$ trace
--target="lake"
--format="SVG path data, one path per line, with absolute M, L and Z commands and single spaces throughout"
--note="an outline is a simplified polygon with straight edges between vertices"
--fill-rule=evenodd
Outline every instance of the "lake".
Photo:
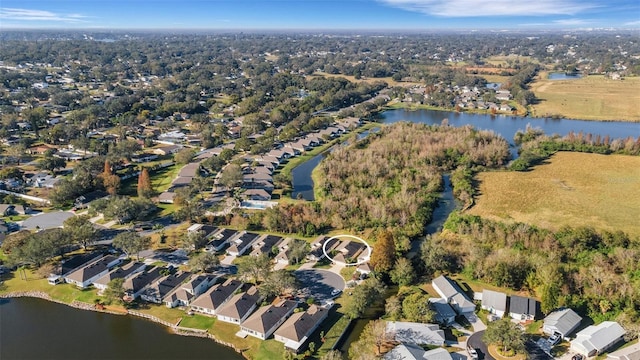
M 631 137 L 637 138 L 640 134 L 640 123 L 634 123 L 617 121 L 605 122 L 563 119 L 535 118 L 500 115 L 448 112 L 449 111 L 424 110 L 411 111 L 403 109 L 385 111 L 380 114 L 380 123 L 390 124 L 402 121 L 406 121 L 418 123 L 425 123 L 430 125 L 441 124 L 444 119 L 448 120 L 449 125 L 456 126 L 471 125 L 479 129 L 491 130 L 499 134 L 512 144 L 515 133 L 520 130 L 524 130 L 528 124 L 535 128 L 540 128 L 547 134 L 558 134 L 563 136 L 572 131 L 576 133 L 581 132 L 604 136 L 609 135 L 611 139 Z M 305 200 L 314 200 L 313 189 L 313 182 L 310 176 L 313 170 L 326 155 L 320 154 L 293 169 L 292 172 L 293 198 L 300 193 Z M 512 146 L 511 151 L 515 158 L 517 154 L 517 149 Z
M 550 80 L 572 80 L 579 79 L 583 76 L 577 73 L 573 74 L 570 74 L 562 72 L 551 72 L 553 73 L 549 73 L 547 78 Z
M 208 339 L 175 335 L 167 327 L 145 320 L 129 316 L 115 315 L 82 310 L 36 298 L 18 298 L 14 299 L 0 299 L 0 359 L 139 359 L 217 359 L 242 360 L 242 356 L 231 349 Z

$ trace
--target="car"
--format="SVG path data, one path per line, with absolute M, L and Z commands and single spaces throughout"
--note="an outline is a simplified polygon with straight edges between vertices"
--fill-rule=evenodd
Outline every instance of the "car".
M 571 360 L 582 360 L 584 359 L 583 355 L 579 354 L 576 354 L 572 356 Z
M 552 346 L 554 346 L 558 344 L 562 339 L 562 335 L 556 332 L 555 333 L 551 335 L 548 339 L 549 344 Z
M 476 349 L 474 348 L 468 348 L 467 350 L 471 359 L 475 360 L 479 359 L 479 357 Z
M 333 289 L 331 292 L 331 296 L 336 296 L 342 292 L 341 290 L 337 289 Z

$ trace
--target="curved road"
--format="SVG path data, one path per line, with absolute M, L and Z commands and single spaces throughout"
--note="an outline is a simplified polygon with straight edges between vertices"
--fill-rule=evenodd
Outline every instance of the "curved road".
M 487 346 L 482 340 L 483 334 L 484 336 L 485 330 L 473 333 L 467 340 L 467 346 L 473 348 L 477 349 L 479 359 L 490 360 L 494 360 L 494 358 L 489 354 Z

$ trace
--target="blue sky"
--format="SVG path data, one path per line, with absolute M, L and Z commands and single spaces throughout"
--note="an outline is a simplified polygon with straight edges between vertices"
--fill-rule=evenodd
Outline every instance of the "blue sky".
M 640 0 L 634 0 L 110 0 L 0 0 L 0 28 L 71 28 L 140 29 L 372 29 L 376 30 L 393 29 L 546 29 L 623 28 L 640 28 Z

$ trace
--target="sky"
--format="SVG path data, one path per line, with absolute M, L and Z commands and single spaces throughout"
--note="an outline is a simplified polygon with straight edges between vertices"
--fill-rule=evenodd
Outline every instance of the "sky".
M 18 28 L 103 29 L 215 29 L 219 30 L 272 29 L 346 30 L 351 29 L 383 30 L 387 29 L 410 30 L 466 29 L 470 30 L 497 29 L 547 30 L 554 29 L 640 28 L 640 0 L 0 0 L 0 29 Z

